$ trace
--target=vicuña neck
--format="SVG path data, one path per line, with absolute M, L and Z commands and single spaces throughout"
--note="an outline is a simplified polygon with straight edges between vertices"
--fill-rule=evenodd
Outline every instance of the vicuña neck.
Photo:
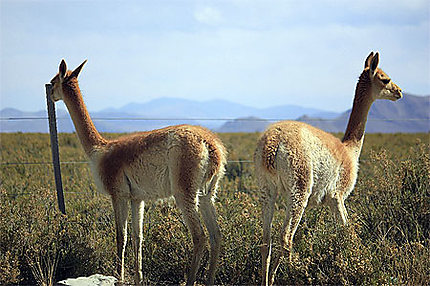
M 371 82 L 367 69 L 361 75 L 358 83 L 356 87 L 355 96 L 353 106 L 345 134 L 342 140 L 343 143 L 348 146 L 355 149 L 357 156 L 359 156 L 364 138 L 365 129 L 368 115 L 371 106 L 373 102 L 371 95 Z
M 105 145 L 107 141 L 102 137 L 96 129 L 92 121 L 84 103 L 83 98 L 80 91 L 77 79 L 72 79 L 69 84 L 63 87 L 64 95 L 63 99 L 68 109 L 76 130 L 78 136 L 84 149 L 86 154 L 90 156 L 95 147 Z

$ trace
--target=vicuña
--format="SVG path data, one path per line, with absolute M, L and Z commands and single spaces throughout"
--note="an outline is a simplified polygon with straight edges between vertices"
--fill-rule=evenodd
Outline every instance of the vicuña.
M 85 106 L 78 83 L 78 76 L 86 60 L 73 71 L 67 70 L 66 62 L 62 60 L 59 67 L 59 73 L 51 80 L 52 88 L 51 96 L 54 101 L 63 100 L 73 121 L 77 134 L 90 161 L 94 179 L 99 189 L 111 197 L 115 216 L 117 249 L 117 268 L 120 282 L 124 282 L 124 259 L 127 236 L 127 222 L 129 203 L 131 201 L 132 221 L 132 235 L 135 252 L 135 284 L 143 284 L 142 262 L 143 218 L 145 201 L 166 198 L 173 196 L 191 233 L 194 247 L 187 281 L 188 285 L 194 284 L 207 239 L 203 230 L 198 210 L 200 211 L 210 237 L 210 259 L 207 283 L 213 284 L 220 250 L 221 233 L 216 218 L 216 211 L 213 203 L 220 179 L 223 175 L 226 162 L 226 150 L 219 138 L 203 127 L 185 125 L 173 126 L 162 129 L 133 134 L 114 140 L 108 140 L 102 137 L 96 129 Z
M 326 204 L 341 220 L 343 224 L 347 224 L 347 213 L 344 202 L 353 189 L 357 178 L 359 158 L 363 143 L 366 122 L 369 110 L 373 102 L 377 99 L 385 99 L 396 101 L 402 97 L 401 89 L 395 84 L 385 72 L 378 68 L 379 54 L 372 53 L 365 60 L 364 69 L 359 78 L 356 88 L 352 110 L 344 137 L 340 140 L 328 133 L 304 123 L 292 121 L 284 121 L 276 123 L 268 127 L 259 140 L 255 153 L 255 170 L 264 203 L 262 207 L 263 231 L 263 238 L 261 250 L 262 258 L 262 285 L 273 284 L 277 270 L 282 259 L 286 254 L 291 262 L 293 238 L 306 207 L 319 204 Z M 271 265 L 271 229 L 275 203 L 280 196 L 286 199 L 286 216 L 281 231 L 280 250 L 275 256 Z

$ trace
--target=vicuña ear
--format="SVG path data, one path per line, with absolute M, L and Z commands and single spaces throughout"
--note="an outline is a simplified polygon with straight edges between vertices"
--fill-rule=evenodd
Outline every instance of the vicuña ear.
M 378 68 L 379 58 L 379 54 L 377 51 L 376 53 L 373 57 L 370 64 L 370 68 L 369 71 L 371 76 L 374 76 L 376 72 L 377 66 Z
M 84 60 L 84 62 L 79 65 L 72 73 L 71 76 L 74 77 L 78 77 L 78 76 L 80 73 L 82 68 L 87 61 L 88 60 Z
M 374 55 L 373 50 L 368 56 L 365 61 L 365 62 L 364 68 L 370 67 L 370 64 L 372 59 Z
M 61 79 L 64 79 L 66 75 L 67 70 L 67 66 L 65 61 L 63 58 L 62 60 L 59 67 L 59 75 Z

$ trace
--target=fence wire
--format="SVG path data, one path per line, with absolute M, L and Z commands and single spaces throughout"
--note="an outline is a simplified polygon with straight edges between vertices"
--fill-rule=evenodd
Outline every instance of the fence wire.
M 301 121 L 296 118 L 256 118 L 252 117 L 246 118 L 234 118 L 230 117 L 222 118 L 160 118 L 133 117 L 92 117 L 91 119 L 95 121 L 245 121 L 268 122 L 290 120 Z M 430 118 L 388 118 L 384 119 L 380 118 L 370 118 L 366 121 L 430 121 Z M 48 120 L 48 117 L 0 117 L 0 121 L 41 120 Z M 302 121 L 322 122 L 341 121 L 345 121 L 345 118 L 303 118 Z M 57 117 L 57 120 L 66 120 L 70 119 L 70 117 Z
M 54 163 L 50 162 L 0 162 L 0 166 L 7 166 L 26 165 L 51 165 Z M 69 164 L 88 164 L 91 162 L 89 161 L 60 161 L 60 164 L 66 165 Z M 253 160 L 228 160 L 227 163 L 253 163 Z

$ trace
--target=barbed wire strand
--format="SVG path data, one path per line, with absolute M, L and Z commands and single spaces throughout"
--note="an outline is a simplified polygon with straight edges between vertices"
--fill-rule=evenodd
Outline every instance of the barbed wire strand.
M 0 166 L 7 166 L 26 165 L 51 165 L 54 163 L 50 162 L 46 162 L 48 161 L 44 162 L 0 162 Z M 72 164 L 88 164 L 91 162 L 89 161 L 60 161 L 60 164 L 65 164 L 63 165 Z M 227 163 L 253 163 L 253 160 L 228 160 Z
M 93 117 L 92 120 L 97 121 L 255 121 L 257 122 L 294 120 L 297 121 L 319 121 L 323 122 L 338 121 L 347 121 L 347 118 L 297 118 L 293 119 L 289 118 L 227 118 L 156 118 L 134 117 Z M 430 118 L 389 118 L 385 119 L 381 118 L 369 118 L 368 121 L 430 121 Z M 8 121 L 31 120 L 48 120 L 48 117 L 0 117 L 0 121 Z M 71 117 L 57 117 L 57 120 L 71 120 Z

